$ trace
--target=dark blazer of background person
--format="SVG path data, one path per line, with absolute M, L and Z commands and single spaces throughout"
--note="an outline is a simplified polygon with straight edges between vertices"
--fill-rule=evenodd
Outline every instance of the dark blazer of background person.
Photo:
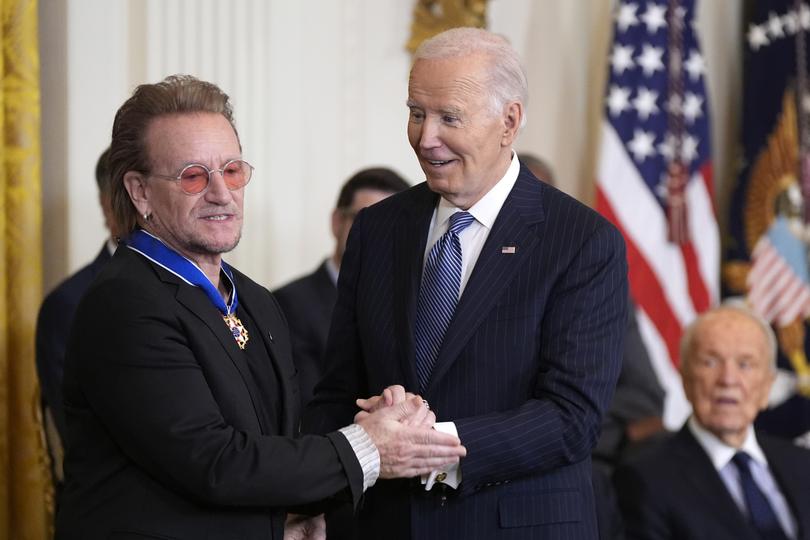
M 341 187 L 331 217 L 331 232 L 335 240 L 334 251 L 314 272 L 288 283 L 274 292 L 288 319 L 293 347 L 294 362 L 298 370 L 302 404 L 306 404 L 311 400 L 315 386 L 325 371 L 327 361 L 324 355 L 332 311 L 337 297 L 336 282 L 349 233 L 355 217 L 361 209 L 376 203 L 392 194 L 408 189 L 410 185 L 395 171 L 386 167 L 369 167 L 358 170 Z
M 688 428 L 684 426 L 679 432 L 667 440 L 645 450 L 616 470 L 614 480 L 619 502 L 624 517 L 627 540 L 758 540 L 759 538 L 737 506 L 708 456 Z M 785 441 L 756 432 L 757 440 L 767 459 L 770 468 L 797 522 L 799 539 L 810 539 L 810 451 Z
M 461 462 L 462 481 L 457 491 L 440 485 L 426 493 L 418 481 L 380 482 L 367 492 L 360 517 L 363 537 L 401 539 L 597 538 L 590 456 L 620 368 L 627 293 L 624 247 L 620 234 L 596 213 L 522 169 L 491 230 L 460 299 L 424 395 L 440 421 L 454 421 L 468 454 Z M 356 411 L 355 398 L 378 394 L 389 385 L 400 384 L 410 391 L 419 391 L 414 359 L 413 326 L 428 230 L 439 197 L 422 184 L 362 211 L 355 221 L 343 261 L 327 351 L 330 367 L 305 415 L 307 428 L 325 432 L 345 423 Z
M 65 355 L 70 327 L 80 300 L 92 282 L 111 257 L 109 248 L 105 242 L 95 259 L 60 284 L 44 299 L 39 312 L 36 331 L 36 365 L 41 388 L 43 405 L 51 412 L 60 439 L 65 439 L 65 425 L 62 392 L 62 379 Z
M 337 297 L 337 289 L 327 268 L 327 263 L 323 262 L 314 272 L 292 282 L 274 292 L 275 296 L 282 308 L 289 322 L 295 363 L 298 370 L 298 376 L 301 393 L 302 404 L 306 404 L 311 400 L 314 388 L 325 370 L 324 354 L 332 311 Z
M 61 480 L 61 450 L 65 433 L 65 425 L 62 394 L 62 380 L 68 336 L 75 312 L 81 298 L 105 264 L 109 261 L 120 232 L 112 214 L 111 201 L 111 176 L 109 166 L 109 147 L 98 158 L 95 169 L 95 179 L 98 190 L 99 203 L 109 235 L 108 239 L 94 260 L 66 279 L 47 295 L 40 307 L 36 331 L 36 365 L 41 388 L 43 410 L 46 414 L 46 433 L 57 485 Z M 52 434 L 48 413 L 56 430 L 56 438 Z
M 280 310 L 269 292 L 235 270 L 240 316 L 247 325 L 255 357 L 240 350 L 218 311 L 200 288 L 194 287 L 125 247 L 116 254 L 88 292 L 78 311 L 68 351 L 64 384 L 68 423 L 67 481 L 57 522 L 57 539 L 130 538 L 281 538 L 287 507 L 320 499 L 350 487 L 355 503 L 362 491 L 363 475 L 352 448 L 342 434 L 332 434 L 325 438 L 286 439 L 296 433 L 300 405 L 287 328 Z M 268 386 L 278 392 L 266 393 Z

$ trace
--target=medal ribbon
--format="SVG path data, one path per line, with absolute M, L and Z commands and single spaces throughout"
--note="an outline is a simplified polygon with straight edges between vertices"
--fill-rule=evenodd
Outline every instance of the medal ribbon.
M 235 315 L 238 304 L 237 292 L 231 269 L 223 260 L 221 264 L 221 270 L 230 283 L 232 292 L 230 302 L 226 304 L 218 290 L 199 267 L 195 263 L 173 250 L 156 237 L 142 229 L 133 232 L 124 242 L 128 248 L 140 254 L 178 277 L 189 285 L 201 288 L 221 313 L 226 323 L 231 330 L 238 345 L 243 349 L 247 339 L 247 332 Z M 240 333 L 244 333 L 244 337 L 240 339 Z

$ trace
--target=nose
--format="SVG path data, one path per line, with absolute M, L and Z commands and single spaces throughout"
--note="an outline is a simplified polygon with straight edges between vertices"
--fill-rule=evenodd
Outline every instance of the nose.
M 735 384 L 739 373 L 739 369 L 734 361 L 726 361 L 721 363 L 719 376 L 719 380 L 723 385 L 728 386 Z
M 431 149 L 441 146 L 441 141 L 439 135 L 439 124 L 437 120 L 429 116 L 423 120 L 420 126 L 419 137 L 419 145 L 420 149 Z
M 206 201 L 211 203 L 223 205 L 229 203 L 231 199 L 231 195 L 223 176 L 222 171 L 218 170 L 213 170 L 209 175 L 209 184 L 204 194 Z

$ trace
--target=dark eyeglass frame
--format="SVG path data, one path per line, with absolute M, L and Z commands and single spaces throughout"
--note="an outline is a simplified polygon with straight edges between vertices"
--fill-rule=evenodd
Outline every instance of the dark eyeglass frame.
M 229 160 L 220 168 L 209 169 L 206 165 L 199 163 L 191 163 L 184 165 L 176 176 L 153 173 L 149 173 L 148 175 L 178 182 L 182 192 L 188 195 L 198 195 L 204 193 L 210 185 L 211 181 L 211 175 L 217 171 L 224 177 L 226 169 L 233 163 L 240 163 L 247 166 L 247 175 L 243 185 L 232 187 L 225 183 L 229 191 L 235 191 L 244 187 L 250 182 L 253 172 L 255 168 L 245 160 L 240 158 Z M 207 178 L 204 188 L 198 191 L 188 191 L 183 186 L 183 174 L 189 169 L 194 167 L 201 167 L 207 174 Z

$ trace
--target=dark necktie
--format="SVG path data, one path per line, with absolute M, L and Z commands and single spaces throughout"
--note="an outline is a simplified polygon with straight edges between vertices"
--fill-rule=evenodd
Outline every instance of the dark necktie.
M 449 323 L 453 316 L 458 299 L 461 278 L 462 256 L 459 234 L 476 219 L 469 212 L 457 212 L 450 217 L 448 230 L 431 248 L 425 266 L 419 293 L 415 326 L 415 343 L 416 365 L 421 391 L 426 389 L 431 373 Z
M 786 540 L 786 536 L 769 501 L 754 480 L 750 467 L 751 458 L 746 452 L 737 452 L 732 460 L 739 472 L 741 486 L 751 522 L 764 540 Z

